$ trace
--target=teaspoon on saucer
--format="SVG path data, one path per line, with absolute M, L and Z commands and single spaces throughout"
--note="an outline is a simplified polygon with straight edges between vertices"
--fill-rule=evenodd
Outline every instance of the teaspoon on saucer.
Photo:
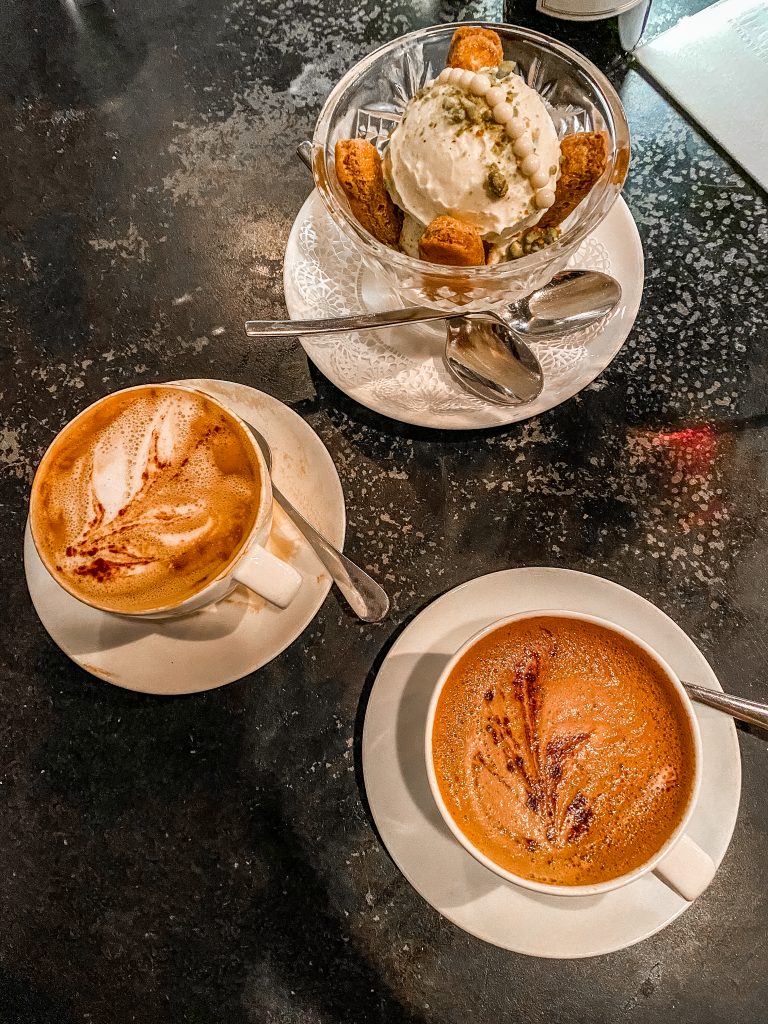
M 272 480 L 273 497 L 303 535 L 327 570 L 354 612 L 362 621 L 377 622 L 384 618 L 389 610 L 389 598 L 383 589 L 365 572 L 335 547 L 307 521 L 304 517 L 282 493 Z M 270 446 L 266 439 L 252 424 L 245 422 L 261 450 L 270 473 L 272 468 L 272 454 Z
M 468 313 L 449 320 L 445 354 L 446 365 L 458 382 L 480 397 L 498 404 L 513 405 L 536 399 L 543 385 L 543 374 L 538 360 L 526 342 L 528 338 L 537 341 L 555 340 L 570 332 L 584 328 L 613 313 L 621 299 L 621 285 L 611 276 L 595 271 L 572 270 L 559 273 L 547 284 L 506 307 L 502 314 L 504 329 L 482 320 L 474 321 Z M 542 385 L 535 389 L 535 381 Z
M 611 277 L 596 271 L 573 270 L 559 273 L 546 285 L 506 308 L 503 314 L 492 310 L 456 314 L 421 306 L 370 314 L 310 320 L 248 321 L 245 325 L 246 335 L 254 337 L 307 335 L 382 328 L 390 326 L 447 320 L 444 357 L 448 369 L 464 387 L 485 400 L 504 405 L 518 405 L 532 402 L 542 391 L 544 380 L 541 364 L 526 342 L 526 336 L 541 340 L 582 328 L 610 314 L 622 298 L 620 285 Z

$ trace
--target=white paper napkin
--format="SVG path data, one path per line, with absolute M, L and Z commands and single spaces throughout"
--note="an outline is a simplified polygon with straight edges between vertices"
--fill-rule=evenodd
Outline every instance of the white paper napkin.
M 768 189 L 768 3 L 764 0 L 723 0 L 697 14 L 681 20 L 676 26 L 634 51 L 637 60 L 688 113 L 764 187 Z

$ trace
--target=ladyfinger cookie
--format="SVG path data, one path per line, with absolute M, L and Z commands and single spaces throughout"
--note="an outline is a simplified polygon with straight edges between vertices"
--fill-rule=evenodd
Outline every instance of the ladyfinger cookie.
M 551 227 L 561 224 L 587 195 L 604 171 L 608 157 L 608 141 L 605 132 L 579 132 L 565 136 L 560 143 L 560 175 L 555 188 L 555 202 L 538 222 L 538 228 Z
M 338 141 L 335 148 L 335 166 L 337 178 L 348 198 L 352 212 L 364 228 L 380 241 L 392 247 L 397 247 L 402 224 L 402 213 L 393 203 L 384 184 L 381 159 L 375 147 L 366 140 L 358 138 Z
M 419 255 L 421 259 L 430 262 L 450 266 L 471 266 L 485 264 L 485 253 L 482 238 L 477 229 L 449 216 L 437 216 L 427 227 L 419 242 Z
M 446 66 L 476 71 L 489 67 L 497 67 L 504 59 L 503 49 L 500 37 L 492 30 L 472 25 L 459 27 L 452 37 Z

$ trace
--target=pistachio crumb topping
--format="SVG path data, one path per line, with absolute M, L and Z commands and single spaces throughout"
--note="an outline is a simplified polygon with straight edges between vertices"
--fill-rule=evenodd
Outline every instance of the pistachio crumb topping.
M 466 116 L 469 122 L 474 125 L 491 122 L 494 120 L 492 112 L 484 100 L 482 104 L 475 102 L 468 97 L 464 95 L 462 102 Z
M 466 120 L 466 113 L 459 94 L 457 93 L 450 93 L 443 98 L 442 109 L 445 111 L 448 122 L 454 124 L 460 124 Z
M 496 163 L 492 163 L 489 168 L 485 184 L 486 191 L 492 199 L 502 199 L 507 193 L 509 188 L 507 180 Z
M 507 254 L 509 259 L 516 259 L 521 258 L 524 254 L 523 246 L 520 240 L 516 239 L 509 246 Z
M 553 243 L 560 235 L 560 226 L 554 226 L 543 228 L 534 225 L 512 241 L 507 250 L 507 259 L 511 260 L 518 259 L 545 248 Z

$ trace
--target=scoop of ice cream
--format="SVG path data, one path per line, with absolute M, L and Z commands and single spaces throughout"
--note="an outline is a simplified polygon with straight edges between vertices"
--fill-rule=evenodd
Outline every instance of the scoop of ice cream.
M 414 258 L 419 258 L 419 241 L 426 227 L 410 215 L 405 214 L 399 240 L 399 245 L 401 250 L 408 255 Z
M 485 240 L 496 241 L 535 224 L 554 200 L 554 188 L 559 168 L 559 144 L 554 124 L 539 94 L 514 73 L 498 80 L 493 71 L 477 74 L 459 69 L 446 69 L 437 80 L 419 91 L 408 103 L 401 122 L 392 134 L 384 160 L 384 179 L 395 203 L 424 226 L 440 215 L 452 216 L 476 227 Z

